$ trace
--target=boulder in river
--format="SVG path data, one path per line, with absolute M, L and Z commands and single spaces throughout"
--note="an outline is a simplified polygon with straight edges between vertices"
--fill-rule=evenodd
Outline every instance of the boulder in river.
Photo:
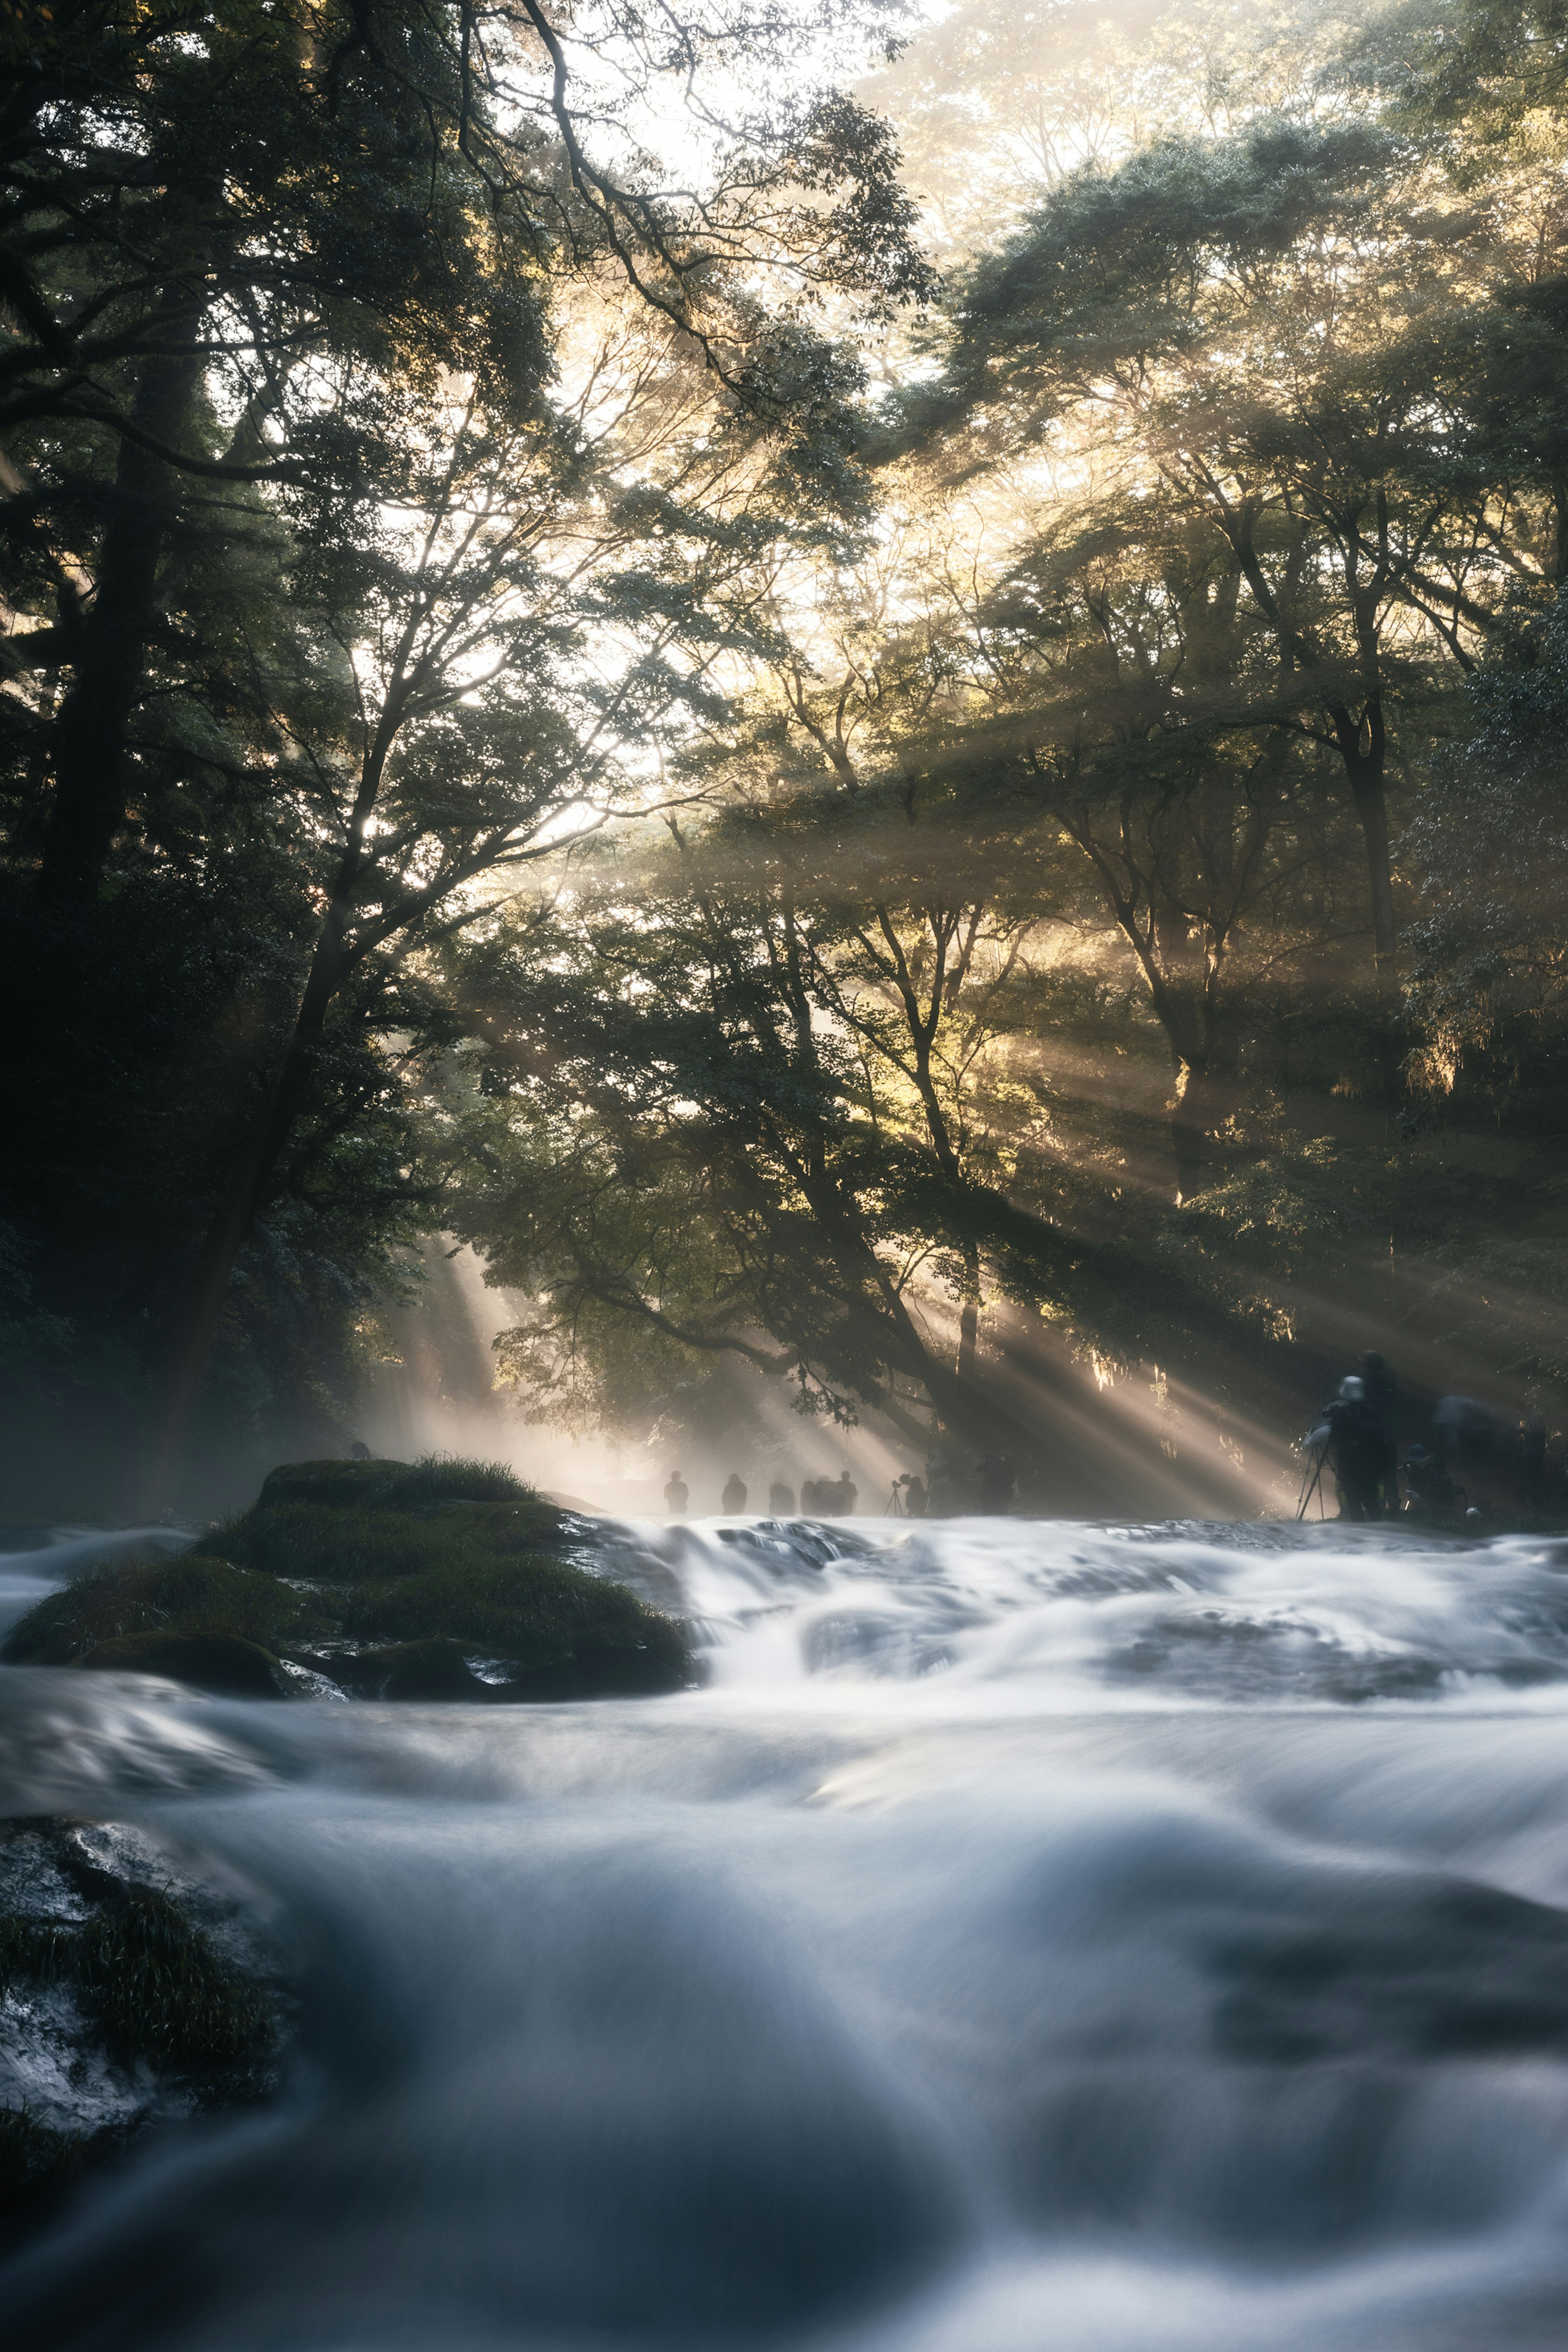
M 173 1559 L 122 1559 L 93 1567 L 48 1596 L 15 1627 L 1 1654 L 11 1664 L 63 1664 L 156 1673 L 225 1697 L 340 1694 L 390 1698 L 552 1700 L 649 1695 L 679 1689 L 694 1678 L 686 1628 L 580 1556 L 579 1525 L 500 1466 L 430 1457 L 421 1462 L 324 1462 L 287 1465 L 270 1474 L 254 1507 Z

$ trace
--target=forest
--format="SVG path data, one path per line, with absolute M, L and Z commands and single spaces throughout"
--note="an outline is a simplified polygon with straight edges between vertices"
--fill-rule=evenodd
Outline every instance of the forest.
M 0 1174 L 0 1507 L 14 1519 L 216 1511 L 279 1459 L 346 1452 L 370 1381 L 448 1252 L 471 1249 L 509 1302 L 493 1377 L 523 1422 L 617 1433 L 650 1454 L 778 1426 L 877 1430 L 893 1451 L 1008 1444 L 1034 1506 L 1262 1507 L 1331 1383 L 1375 1347 L 1410 1387 L 1568 1419 L 1568 6 L 1563 0 L 965 0 L 927 10 L 856 0 L 77 0 L 0 10 L 0 725 L 5 1131 Z

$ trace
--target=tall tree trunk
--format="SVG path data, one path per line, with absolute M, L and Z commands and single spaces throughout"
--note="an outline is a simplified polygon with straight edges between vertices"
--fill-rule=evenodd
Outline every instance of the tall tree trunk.
M 977 1346 L 980 1271 L 979 1251 L 973 1242 L 965 1242 L 963 1247 L 963 1284 L 956 1370 L 959 1381 L 969 1383 L 974 1378 Z
M 96 569 L 96 586 L 84 624 L 73 677 L 56 721 L 55 792 L 44 843 L 39 889 L 47 899 L 86 902 L 95 898 L 105 861 L 125 814 L 128 789 L 126 730 L 142 685 L 146 647 L 155 621 L 158 567 L 176 507 L 174 472 L 163 460 L 127 438 L 121 443 L 112 509 Z M 172 331 L 171 339 L 184 348 L 144 362 L 132 412 L 136 423 L 163 445 L 177 446 L 184 436 L 205 363 L 195 349 L 201 316 L 195 311 Z
M 1402 1099 L 1404 1043 L 1397 968 L 1397 936 L 1393 893 L 1385 782 L 1386 748 L 1381 698 L 1372 695 L 1359 721 L 1342 706 L 1331 712 L 1365 855 L 1373 942 L 1372 1034 L 1384 1104 L 1392 1112 Z

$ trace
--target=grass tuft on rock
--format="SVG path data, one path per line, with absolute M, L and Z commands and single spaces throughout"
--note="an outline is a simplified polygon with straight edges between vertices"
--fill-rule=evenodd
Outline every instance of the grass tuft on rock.
M 69 1971 L 77 1931 L 70 1927 L 13 1913 L 0 1914 L 0 1994 L 18 1981 L 52 1982 Z
M 433 1452 L 409 1465 L 393 1460 L 324 1460 L 279 1466 L 264 1482 L 257 1508 L 264 1511 L 290 1502 L 318 1506 L 402 1509 L 440 1502 L 490 1502 L 539 1503 L 538 1493 L 504 1464 Z

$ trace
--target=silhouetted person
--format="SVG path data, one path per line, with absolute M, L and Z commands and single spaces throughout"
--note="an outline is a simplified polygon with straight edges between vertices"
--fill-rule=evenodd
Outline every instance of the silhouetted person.
M 668 1516 L 686 1516 L 689 1504 L 689 1489 L 678 1469 L 673 1471 L 663 1492 Z
M 1532 1508 L 1541 1508 L 1545 1501 L 1547 1428 L 1540 1410 L 1532 1410 L 1527 1416 L 1521 1428 L 1521 1485 L 1524 1500 Z
M 979 1468 L 979 1509 L 982 1515 L 993 1516 L 1007 1514 L 1016 1496 L 1016 1483 L 1009 1454 L 1000 1453 L 984 1458 Z
M 1360 1523 L 1379 1518 L 1382 1512 L 1382 1481 L 1384 1466 L 1384 1444 L 1382 1423 L 1366 1402 L 1363 1380 L 1354 1375 L 1347 1377 L 1323 1415 L 1329 1430 L 1328 1450 L 1339 1485 L 1340 1518 Z
M 731 1471 L 722 1492 L 721 1507 L 726 1514 L 732 1515 L 742 1513 L 746 1509 L 748 1490 L 738 1473 Z
M 1510 1488 L 1517 1475 L 1518 1428 L 1511 1418 L 1480 1399 L 1457 1394 L 1441 1396 L 1432 1413 L 1446 1467 L 1464 1483 L 1471 1504 L 1495 1507 L 1494 1489 L 1500 1481 Z
M 795 1492 L 790 1484 L 776 1478 L 769 1487 L 769 1507 L 771 1515 L 776 1517 L 793 1517 L 796 1507 Z
M 368 1445 L 362 1441 L 355 1440 L 352 1443 L 349 1451 L 350 1458 L 356 1461 L 367 1461 L 373 1458 Z
M 906 1515 L 911 1517 L 924 1517 L 928 1511 L 928 1492 L 924 1483 L 917 1473 L 906 1474 L 901 1483 L 904 1489 L 904 1507 Z
M 853 1516 L 858 1496 L 858 1491 L 847 1468 L 833 1486 L 834 1500 L 833 1516 Z
M 1380 1475 L 1384 1510 L 1390 1517 L 1398 1514 L 1397 1438 L 1399 1399 L 1397 1385 L 1381 1353 L 1369 1349 L 1361 1360 L 1365 1405 L 1377 1422 L 1383 1435 L 1384 1452 Z

